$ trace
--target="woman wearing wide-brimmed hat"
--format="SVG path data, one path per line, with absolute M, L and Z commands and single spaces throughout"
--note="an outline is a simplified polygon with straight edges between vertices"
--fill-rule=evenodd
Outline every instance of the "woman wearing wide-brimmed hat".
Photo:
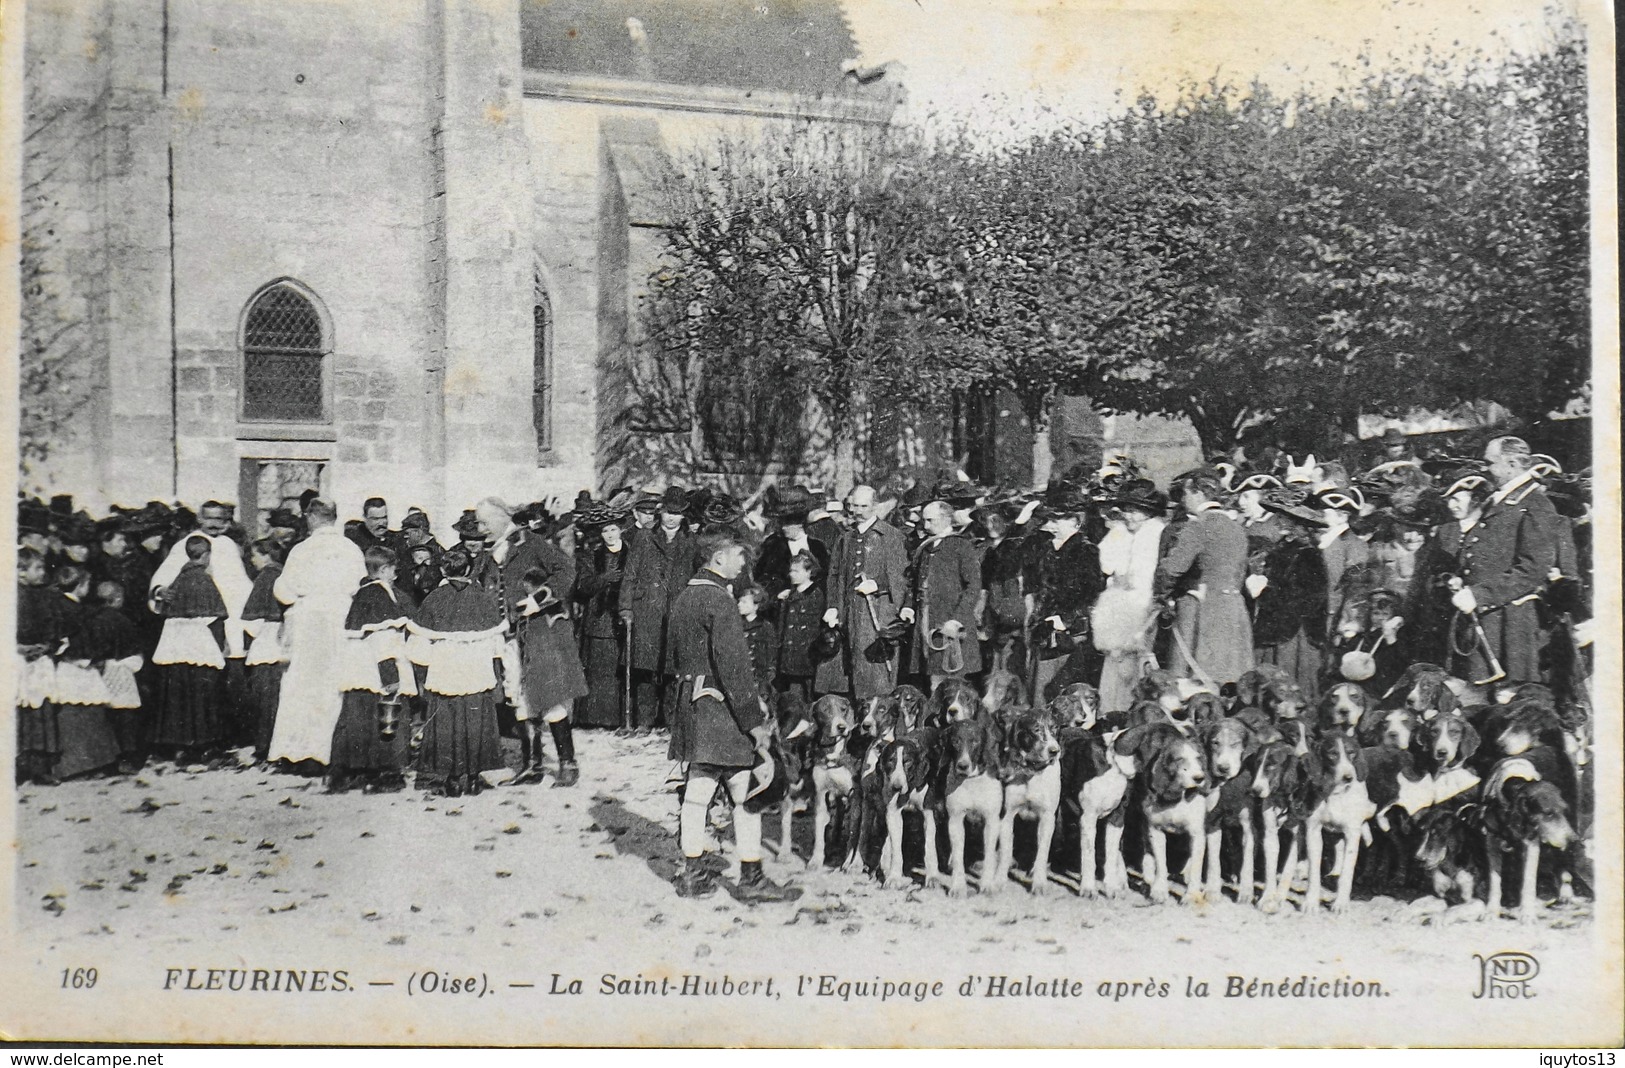
M 777 524 L 777 529 L 762 540 L 753 569 L 753 578 L 771 600 L 790 587 L 789 563 L 797 553 L 805 552 L 816 562 L 820 575 L 827 571 L 830 558 L 830 547 L 808 532 L 807 522 L 814 503 L 812 496 L 804 487 L 797 485 L 770 496 L 766 506 L 766 515 Z
M 1248 527 L 1250 556 L 1246 586 L 1253 619 L 1253 638 L 1257 663 L 1279 666 L 1312 697 L 1320 689 L 1326 639 L 1327 572 L 1316 543 L 1325 526 L 1319 512 L 1302 492 L 1279 485 L 1265 488 L 1260 499 L 1274 521 L 1272 536 L 1257 539 L 1252 532 L 1262 524 Z
M 1154 620 L 1153 586 L 1165 528 L 1166 498 L 1146 479 L 1126 481 L 1112 497 L 1103 502 L 1108 518 L 1108 531 L 1099 545 L 1100 568 L 1106 579 L 1106 587 L 1100 594 L 1091 613 L 1091 629 L 1095 648 L 1104 656 L 1099 685 L 1100 713 L 1128 711 L 1133 702 L 1132 691 L 1147 664 L 1153 662 Z
M 1063 686 L 1076 682 L 1097 683 L 1101 659 L 1088 635 L 1092 610 L 1105 585 L 1096 545 L 1082 532 L 1086 512 L 1092 507 L 1089 498 L 1071 484 L 1057 483 L 1049 488 L 1030 522 L 1040 524 L 1044 535 L 1033 546 L 1030 590 L 1034 606 L 1029 621 L 1029 673 L 1033 677 L 1033 702 L 1051 701 Z
M 590 692 L 576 701 L 576 720 L 581 726 L 611 728 L 622 727 L 624 711 L 624 636 L 617 605 L 626 564 L 630 553 L 625 537 L 631 510 L 596 502 L 576 517 L 580 535 L 577 547 L 577 601 L 581 605 L 580 634 L 581 659 Z

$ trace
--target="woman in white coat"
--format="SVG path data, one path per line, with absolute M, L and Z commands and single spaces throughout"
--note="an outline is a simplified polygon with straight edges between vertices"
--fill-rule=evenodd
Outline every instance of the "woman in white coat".
M 1126 483 L 1108 506 L 1109 528 L 1099 545 L 1100 566 L 1108 581 L 1092 612 L 1091 628 L 1097 650 L 1104 654 L 1099 691 L 1101 714 L 1128 710 L 1132 702 L 1132 690 L 1148 666 L 1154 666 L 1153 647 L 1157 614 L 1153 606 L 1153 588 L 1165 525 L 1166 499 L 1148 480 L 1138 479 Z

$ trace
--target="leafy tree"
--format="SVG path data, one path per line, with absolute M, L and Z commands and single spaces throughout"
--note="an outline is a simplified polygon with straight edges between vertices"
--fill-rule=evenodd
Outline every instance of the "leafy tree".
M 914 295 L 914 265 L 929 259 L 931 207 L 914 195 L 919 185 L 903 175 L 924 170 L 917 142 L 898 129 L 801 123 L 769 130 L 758 141 L 724 140 L 670 173 L 660 189 L 668 222 L 664 260 L 652 277 L 644 314 L 648 351 L 637 391 L 644 410 L 665 409 L 669 422 L 722 428 L 735 444 L 762 457 L 793 455 L 820 437 L 807 428 L 803 403 L 810 397 L 834 454 L 836 485 L 844 490 L 858 478 L 859 421 L 879 390 L 891 404 L 931 394 L 939 385 L 921 366 L 919 321 L 905 312 Z
M 1399 413 L 1416 406 L 1496 399 L 1533 419 L 1583 390 L 1588 358 L 1583 48 L 1568 32 L 1541 56 L 1453 65 L 1435 60 L 1412 72 L 1373 69 L 1347 91 L 1323 102 L 1304 92 L 1283 100 L 1259 84 L 1244 92 L 1215 84 L 1191 88 L 1170 108 L 1143 101 L 1114 127 L 1118 148 L 1157 162 L 1138 175 L 1173 185 L 1178 195 L 1148 204 L 1174 240 L 1166 324 L 1147 346 L 1101 365 L 1094 396 L 1112 409 L 1187 416 L 1210 453 L 1228 449 L 1248 423 L 1274 419 L 1313 448 L 1318 428 L 1353 434 L 1361 413 Z

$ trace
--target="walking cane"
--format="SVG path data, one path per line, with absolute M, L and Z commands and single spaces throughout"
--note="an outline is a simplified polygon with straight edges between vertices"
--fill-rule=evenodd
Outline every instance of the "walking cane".
M 877 635 L 881 629 L 877 613 L 874 607 L 871 594 L 862 594 L 874 629 Z
M 624 663 L 623 686 L 622 731 L 630 732 L 633 728 L 632 689 L 632 643 L 633 624 L 630 617 L 625 620 L 626 639 L 623 654 Z
M 1506 677 L 1506 672 L 1496 657 L 1486 633 L 1478 616 L 1475 612 L 1471 617 L 1477 638 L 1485 654 L 1492 673 L 1488 678 L 1474 680 L 1474 685 L 1486 685 L 1500 680 Z
M 1476 610 L 1462 613 L 1470 617 L 1477 639 L 1486 657 L 1491 673 L 1487 678 L 1474 680 L 1472 684 L 1476 686 L 1488 685 L 1506 677 L 1506 672 L 1496 656 Z M 1453 591 L 1459 591 L 1466 585 L 1459 576 L 1451 576 L 1447 585 Z

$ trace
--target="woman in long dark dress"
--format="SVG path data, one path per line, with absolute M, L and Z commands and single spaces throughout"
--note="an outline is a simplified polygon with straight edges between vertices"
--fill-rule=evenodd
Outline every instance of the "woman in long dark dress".
M 1288 491 L 1273 491 L 1265 495 L 1268 518 L 1244 521 L 1249 537 L 1250 573 L 1246 581 L 1252 607 L 1253 635 L 1257 663 L 1279 666 L 1312 697 L 1319 692 L 1325 665 L 1326 568 L 1315 542 L 1322 524 Z
M 486 787 L 480 772 L 503 768 L 496 713 L 498 677 L 507 626 L 495 595 L 470 579 L 471 562 L 467 554 L 459 549 L 446 552 L 440 564 L 446 581 L 426 596 L 408 625 L 410 660 L 425 667 L 426 720 L 420 729 L 419 784 L 434 792 L 453 797 L 480 792 Z
M 576 596 L 581 606 L 580 631 L 581 660 L 589 693 L 576 701 L 575 720 L 580 726 L 614 728 L 622 726 L 624 667 L 621 628 L 617 608 L 624 568 L 629 552 L 624 536 L 628 513 L 598 504 L 576 518 L 583 544 L 578 547 L 578 580 Z

